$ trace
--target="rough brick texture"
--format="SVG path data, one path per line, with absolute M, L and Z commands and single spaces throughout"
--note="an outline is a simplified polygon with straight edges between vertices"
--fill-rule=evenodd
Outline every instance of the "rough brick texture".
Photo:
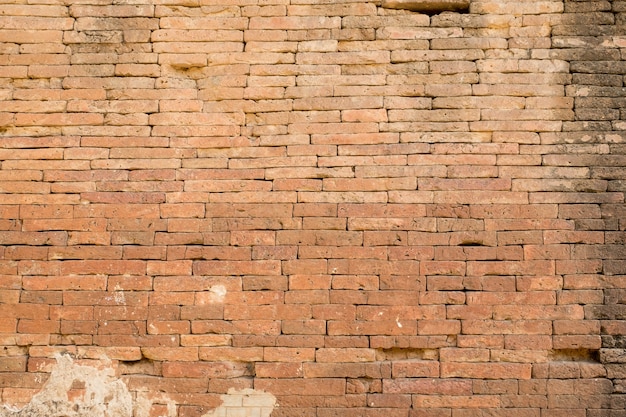
M 67 416 L 201 417 L 626 417 L 626 63 L 626 1 L 472 0 L 467 11 L 424 14 L 367 0 L 77 1 L 6 1 L 0 5 L 0 401 L 22 416 L 55 415 L 46 404 Z M 95 392 L 90 382 L 124 384 Z M 99 409 L 95 401 L 111 405 L 109 415 Z

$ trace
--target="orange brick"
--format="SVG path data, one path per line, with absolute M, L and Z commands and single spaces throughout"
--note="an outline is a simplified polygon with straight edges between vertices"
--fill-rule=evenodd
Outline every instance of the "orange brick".
M 317 354 L 315 349 L 311 348 L 301 348 L 279 347 L 264 347 L 263 351 L 264 361 L 267 362 L 310 362 L 315 360 Z
M 259 362 L 255 364 L 255 369 L 256 375 L 260 378 L 297 378 L 303 376 L 303 366 L 299 363 L 285 363 L 275 362 L 269 363 Z
M 261 379 L 257 380 L 257 388 L 267 391 L 274 392 L 278 391 L 283 393 L 283 395 L 343 395 L 345 392 L 345 379 L 337 378 L 320 378 L 318 379 Z
M 392 393 L 404 393 L 430 395 L 455 395 L 453 396 L 469 395 L 472 390 L 472 385 L 470 381 L 464 380 L 430 380 L 410 378 L 397 378 L 395 379 L 387 379 L 383 381 L 383 388 L 385 392 Z
M 469 13 L 421 13 L 416 2 L 266 2 L 259 4 L 230 0 L 220 6 L 4 4 L 0 11 L 0 40 L 3 58 L 0 87 L 0 319 L 0 384 L 3 403 L 25 407 L 55 365 L 54 355 L 68 353 L 81 365 L 100 366 L 107 356 L 132 393 L 143 392 L 151 415 L 165 415 L 174 403 L 182 417 L 197 417 L 224 406 L 229 414 L 233 390 L 256 389 L 275 395 L 280 406 L 271 414 L 310 417 L 470 417 L 488 414 L 527 417 L 593 414 L 621 403 L 613 393 L 623 391 L 620 358 L 624 293 L 624 123 L 621 119 L 624 39 L 614 36 L 623 6 L 588 2 L 472 3 Z
M 61 276 L 57 277 L 43 276 L 36 276 L 24 277 L 23 284 L 25 289 L 40 291 L 45 290 L 106 290 L 107 281 L 106 277 L 101 275 L 102 276 Z
M 280 261 L 267 260 L 269 261 L 258 260 L 256 261 L 198 261 L 194 262 L 193 269 L 194 274 L 207 275 L 280 275 L 281 269 Z
M 507 379 L 512 377 L 515 379 L 530 379 L 532 367 L 530 364 L 517 364 L 511 363 L 507 364 L 489 363 L 469 363 L 441 362 L 441 377 L 448 377 L 476 378 L 487 379 Z
M 168 378 L 222 378 L 227 377 L 232 378 L 247 375 L 249 371 L 244 363 L 237 364 L 233 363 L 213 362 L 188 362 L 163 362 L 163 375 Z
M 144 357 L 154 360 L 159 360 L 168 361 L 174 359 L 180 361 L 198 361 L 198 347 L 182 347 L 174 348 L 160 347 L 156 348 L 150 347 L 143 347 L 141 350 Z

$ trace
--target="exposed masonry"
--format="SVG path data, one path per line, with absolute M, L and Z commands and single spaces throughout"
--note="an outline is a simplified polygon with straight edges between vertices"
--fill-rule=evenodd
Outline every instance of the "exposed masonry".
M 57 363 L 41 391 L 34 395 L 29 404 L 19 410 L 5 405 L 4 410 L 0 409 L 0 415 L 4 417 L 45 416 L 59 415 L 64 416 L 92 416 L 97 417 L 112 416 L 133 416 L 133 399 L 126 386 L 120 381 L 115 378 L 110 369 L 99 369 L 75 364 L 69 356 L 58 356 Z M 146 413 L 142 415 L 150 415 Z
M 626 404 L 626 168 L 625 1 L 512 1 L 188 0 L 64 3 L 33 0 L 0 4 L 0 405 L 0 416 L 275 417 L 625 417 Z
M 124 382 L 115 375 L 115 370 L 110 367 L 111 363 L 107 358 L 101 358 L 99 362 L 92 364 L 103 369 L 92 366 L 76 364 L 68 355 L 58 355 L 49 377 L 41 390 L 35 394 L 30 402 L 22 408 L 15 408 L 5 405 L 4 409 L 0 409 L 0 417 L 44 417 L 57 416 L 72 417 L 76 416 L 103 417 L 148 417 L 156 415 L 163 417 L 175 417 L 177 413 L 176 403 L 164 394 L 149 392 L 138 392 L 133 396 Z M 221 395 L 222 404 L 202 417 L 224 417 L 238 415 L 246 415 L 258 417 L 269 417 L 275 405 L 275 398 L 270 394 L 249 389 L 238 391 L 231 388 L 227 394 Z

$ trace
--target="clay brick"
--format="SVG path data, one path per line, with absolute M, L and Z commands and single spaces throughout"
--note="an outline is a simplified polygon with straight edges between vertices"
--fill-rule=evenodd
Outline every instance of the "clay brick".
M 295 363 L 285 363 L 275 362 L 269 363 L 259 362 L 255 364 L 255 375 L 261 378 L 298 378 L 303 376 L 303 364 Z
M 242 376 L 248 374 L 247 367 L 243 364 L 212 362 L 186 362 L 179 361 L 175 362 L 163 362 L 162 368 L 164 377 L 177 378 L 207 378 L 230 377 L 230 378 Z
M 289 289 L 292 290 L 330 289 L 331 285 L 331 279 L 332 279 L 330 275 L 293 275 L 289 277 Z M 324 271 L 326 270 L 325 263 L 324 264 Z
M 549 275 L 553 273 L 554 267 L 553 261 L 545 260 L 536 260 L 532 261 L 512 262 L 503 261 L 501 262 L 492 262 L 472 261 L 467 263 L 467 275 L 476 275 L 480 276 L 487 275 Z
M 480 414 L 533 417 L 621 410 L 622 373 L 616 351 L 623 348 L 624 283 L 622 155 L 622 40 L 616 33 L 624 6 L 605 2 L 471 3 L 469 13 L 422 14 L 361 3 L 313 4 L 258 4 L 229 0 L 223 5 L 4 5 L 0 40 L 6 63 L 0 88 L 1 163 L 0 254 L 1 343 L 11 359 L 30 354 L 32 363 L 8 362 L 0 382 L 5 402 L 23 406 L 42 385 L 29 375 L 52 370 L 54 353 L 67 351 L 96 363 L 103 354 L 112 359 L 132 392 L 161 391 L 149 413 L 167 415 L 171 399 L 182 416 L 199 416 L 218 407 L 229 389 L 260 388 L 278 397 L 280 415 L 469 417 Z M 599 348 L 606 363 L 587 362 Z
M 281 332 L 284 334 L 326 334 L 326 322 L 322 320 L 283 320 L 282 325 Z
M 146 269 L 148 275 L 186 275 L 190 274 L 192 266 L 192 261 L 148 261 Z
M 96 321 L 82 320 L 73 321 L 71 320 L 63 320 L 60 324 L 60 333 L 67 335 L 73 335 L 71 334 L 82 335 L 97 334 L 98 328 L 98 324 Z
M 315 354 L 315 362 L 324 363 L 328 362 L 332 363 L 339 362 L 373 362 L 376 357 L 376 352 L 372 349 L 344 348 L 324 348 L 316 350 Z
M 467 395 L 471 395 L 472 389 L 471 382 L 466 380 L 434 380 L 416 379 L 412 378 L 408 379 L 398 378 L 383 380 L 383 388 L 385 392 L 397 394 L 402 393 L 429 395 L 452 395 L 456 396 Z
M 414 361 L 404 362 L 400 361 L 392 363 L 392 376 L 395 378 L 408 378 L 431 377 L 439 377 L 439 363 L 435 361 Z
M 346 387 L 345 379 L 337 378 L 320 378 L 318 379 L 282 379 L 278 380 L 268 379 L 258 379 L 255 385 L 256 387 L 265 391 L 276 392 L 280 392 L 284 395 L 296 394 L 299 395 L 344 395 Z
M 513 334 L 552 334 L 552 329 L 551 322 L 544 320 L 522 320 L 508 321 L 496 320 L 489 322 L 477 320 L 464 320 L 462 323 L 462 330 L 463 334 L 478 335 L 490 335 Z
M 329 321 L 327 325 L 329 335 L 376 335 L 380 334 L 387 335 L 409 335 L 417 333 L 417 322 L 406 320 L 400 322 L 392 321 L 379 321 L 375 322 L 367 321 Z
M 270 260 L 266 261 L 258 260 L 256 261 L 195 261 L 193 267 L 193 273 L 201 275 L 280 275 L 281 268 L 280 261 L 274 261 Z
M 599 336 L 595 335 L 567 335 L 563 336 L 553 336 L 553 344 L 555 349 L 596 349 L 600 348 L 601 344 L 601 340 Z
M 418 334 L 423 335 L 436 335 L 459 334 L 461 331 L 461 323 L 457 320 L 420 320 L 418 323 Z
M 18 320 L 17 330 L 18 332 L 28 334 L 30 333 L 35 334 L 39 333 L 46 334 L 51 334 L 58 333 L 60 328 L 60 324 L 58 321 L 50 320 Z
M 310 362 L 315 360 L 316 352 L 314 348 L 298 348 L 276 347 L 265 347 L 263 350 L 264 362 Z
M 34 276 L 24 277 L 23 282 L 24 289 L 37 291 L 46 290 L 64 290 L 68 289 L 77 290 L 106 290 L 107 280 L 105 276 L 101 275 L 99 276 L 61 276 L 57 277 L 43 276 Z
M 478 364 L 466 363 L 441 362 L 441 375 L 444 377 L 460 377 L 471 378 L 494 379 L 506 379 L 513 376 L 517 379 L 529 379 L 531 375 L 531 364 L 507 364 L 485 363 Z
M 509 335 L 505 335 L 505 349 L 524 350 L 548 350 L 552 348 L 552 339 L 548 336 L 531 336 Z

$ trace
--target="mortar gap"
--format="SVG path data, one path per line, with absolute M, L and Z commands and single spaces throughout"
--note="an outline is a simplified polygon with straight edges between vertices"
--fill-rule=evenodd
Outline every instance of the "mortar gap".
M 560 361 L 583 362 L 593 362 L 600 363 L 600 354 L 599 350 L 595 349 L 587 349 L 581 348 L 579 349 L 553 349 L 549 354 L 549 359 L 552 361 Z
M 447 12 L 469 13 L 470 0 L 383 0 L 381 6 L 383 8 L 404 10 L 431 15 Z
M 478 241 L 464 241 L 460 243 L 459 242 L 459 246 L 466 247 L 482 247 L 487 246 L 484 242 Z

